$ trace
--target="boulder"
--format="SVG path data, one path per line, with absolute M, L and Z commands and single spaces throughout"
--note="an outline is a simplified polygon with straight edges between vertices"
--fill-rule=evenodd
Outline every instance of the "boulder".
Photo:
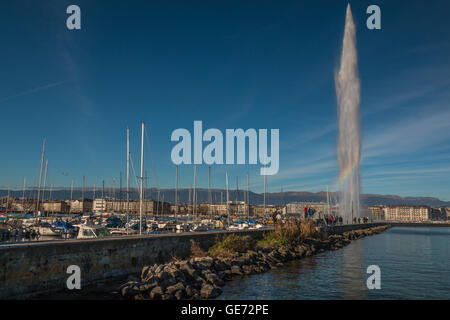
M 247 265 L 243 265 L 242 268 L 243 273 L 244 273 L 248 275 L 252 273 L 253 273 L 253 269 L 252 267 Z
M 216 287 L 210 284 L 204 284 L 201 289 L 200 294 L 202 298 L 206 299 L 210 299 L 215 298 L 221 294 L 222 292 L 222 290 L 218 287 Z
M 180 282 L 174 285 L 168 286 L 165 291 L 166 293 L 170 295 L 174 295 L 176 291 L 184 291 L 185 289 L 184 285 Z
M 224 283 L 222 279 L 220 279 L 218 275 L 213 273 L 210 273 L 206 275 L 206 280 L 212 284 L 218 285 L 220 286 L 224 285 Z
M 185 290 L 179 290 L 175 292 L 174 296 L 177 300 L 181 300 L 185 298 Z
M 233 265 L 231 268 L 231 273 L 234 275 L 241 275 L 243 274 L 240 266 L 236 265 Z
M 159 267 L 158 265 L 154 271 L 155 274 L 157 274 L 163 271 L 164 267 L 164 265 L 159 265 Z
M 144 281 L 149 277 L 153 275 L 152 272 L 152 271 L 151 267 L 147 266 L 145 266 L 142 268 L 141 275 L 141 279 Z
M 196 291 L 192 286 L 188 285 L 185 288 L 185 294 L 187 298 L 188 298 L 192 297 L 195 293 Z
M 139 287 L 139 291 L 142 292 L 148 292 L 152 290 L 152 289 L 158 285 L 156 281 L 151 281 L 153 282 L 143 282 Z
M 224 271 L 228 269 L 226 264 L 222 261 L 220 260 L 216 260 L 214 263 L 214 269 L 219 272 L 222 271 Z
M 173 300 L 174 298 L 174 296 L 169 294 L 163 294 L 161 297 L 162 300 Z
M 162 288 L 160 286 L 156 286 L 158 287 L 153 288 L 150 293 L 150 299 L 156 300 L 160 300 L 162 298 L 163 292 Z

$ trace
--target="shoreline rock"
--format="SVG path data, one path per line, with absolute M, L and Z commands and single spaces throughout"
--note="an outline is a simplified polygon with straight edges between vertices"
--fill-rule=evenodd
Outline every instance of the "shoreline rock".
M 157 300 L 212 299 L 218 297 L 222 292 L 221 288 L 226 282 L 238 277 L 266 272 L 271 269 L 280 268 L 287 262 L 316 254 L 328 250 L 339 250 L 353 241 L 368 236 L 381 233 L 392 226 L 387 225 L 355 230 L 328 236 L 325 240 L 313 239 L 306 239 L 300 244 L 275 248 L 260 248 L 242 253 L 238 253 L 232 257 L 210 257 L 192 258 L 180 261 L 176 260 L 160 265 L 146 266 L 142 268 L 140 281 L 130 281 L 118 287 L 118 293 L 125 299 L 140 300 L 144 299 Z

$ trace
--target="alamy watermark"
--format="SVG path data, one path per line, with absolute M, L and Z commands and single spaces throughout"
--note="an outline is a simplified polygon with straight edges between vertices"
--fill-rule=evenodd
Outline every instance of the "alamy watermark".
M 202 121 L 194 121 L 193 139 L 189 130 L 183 128 L 179 128 L 173 131 L 171 137 L 171 141 L 179 142 L 172 148 L 171 157 L 172 161 L 175 165 L 186 164 L 226 164 L 231 165 L 236 164 L 241 165 L 245 164 L 248 157 L 248 164 L 256 164 L 259 162 L 263 166 L 260 170 L 260 175 L 274 175 L 278 173 L 279 167 L 279 129 L 270 129 L 270 155 L 268 148 L 268 129 L 261 129 L 257 130 L 252 128 L 246 130 L 240 129 L 226 129 L 225 134 L 225 160 L 224 157 L 224 137 L 222 133 L 219 129 L 211 128 L 203 132 L 203 126 Z M 204 148 L 203 147 L 203 142 L 209 142 Z M 248 148 L 248 155 L 245 153 Z
M 379 266 L 375 265 L 369 265 L 365 273 L 370 274 L 366 282 L 367 288 L 370 290 L 377 289 L 377 290 L 381 289 L 381 270 Z
M 66 285 L 69 290 L 77 289 L 81 289 L 81 271 L 79 266 L 75 265 L 70 265 L 67 269 L 66 273 L 71 275 L 67 278 Z

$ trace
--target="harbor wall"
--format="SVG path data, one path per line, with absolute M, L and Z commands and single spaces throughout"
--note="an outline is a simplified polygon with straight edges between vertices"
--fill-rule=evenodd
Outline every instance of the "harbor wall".
M 388 223 L 367 223 L 365 224 L 358 224 L 340 225 L 334 226 L 327 228 L 328 235 L 329 234 L 342 234 L 342 233 L 350 231 L 359 229 L 370 228 L 382 225 L 386 225 Z
M 218 240 L 231 233 L 243 235 L 249 235 L 255 238 L 261 237 L 264 231 L 258 230 L 247 231 L 228 231 L 210 232 L 121 237 L 105 239 L 79 240 L 65 240 L 44 242 L 24 243 L 0 246 L 0 299 L 22 299 L 37 295 L 66 289 L 66 282 L 70 274 L 65 273 L 70 265 L 76 265 L 80 267 L 81 273 L 81 287 L 100 281 L 117 278 L 133 274 L 139 274 L 143 266 L 164 263 L 175 257 L 184 259 L 190 255 L 191 240 L 195 241 L 201 248 L 206 250 Z
M 0 299 L 26 299 L 37 295 L 66 290 L 66 281 L 71 274 L 67 274 L 67 268 L 73 264 L 79 266 L 81 271 L 81 287 L 93 284 L 100 281 L 107 281 L 133 274 L 138 275 L 144 265 L 160 264 L 169 261 L 174 257 L 185 258 L 191 254 L 191 241 L 195 241 L 205 251 L 217 241 L 222 239 L 229 234 L 249 235 L 256 239 L 262 237 L 265 230 L 229 231 L 155 235 L 147 236 L 136 236 L 86 240 L 65 240 L 44 242 L 22 243 L 0 246 Z M 328 229 L 329 234 L 338 233 L 381 225 L 379 223 L 371 224 L 338 226 Z

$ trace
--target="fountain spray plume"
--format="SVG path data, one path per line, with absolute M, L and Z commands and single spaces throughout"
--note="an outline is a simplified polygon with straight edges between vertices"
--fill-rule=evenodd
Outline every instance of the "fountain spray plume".
M 338 160 L 340 168 L 340 172 L 339 183 L 342 187 L 339 202 L 339 211 L 345 222 L 349 222 L 360 215 L 360 175 L 359 168 L 361 156 L 361 138 L 359 107 L 360 105 L 360 82 L 358 74 L 358 66 L 356 44 L 356 30 L 351 11 L 350 4 L 347 5 L 345 28 L 340 66 L 335 79 L 338 107 L 338 118 L 339 124 L 337 150 Z

